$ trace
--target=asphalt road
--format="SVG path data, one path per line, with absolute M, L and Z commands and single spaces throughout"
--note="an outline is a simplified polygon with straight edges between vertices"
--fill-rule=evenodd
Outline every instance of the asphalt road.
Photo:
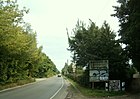
M 50 77 L 52 78 L 48 78 L 45 80 L 41 81 L 28 85 L 21 87 L 6 91 L 0 92 L 0 99 L 64 99 L 66 97 L 67 93 L 67 85 L 65 81 L 62 77 Z

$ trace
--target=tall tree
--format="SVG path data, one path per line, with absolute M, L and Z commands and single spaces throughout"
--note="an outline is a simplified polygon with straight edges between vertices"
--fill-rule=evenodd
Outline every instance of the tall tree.
M 0 0 L 0 76 L 0 84 L 2 84 L 16 82 L 19 80 L 26 79 L 33 77 L 35 77 L 36 73 L 40 68 L 40 64 L 45 63 L 45 68 L 49 68 L 49 71 L 45 71 L 45 73 L 48 73 L 52 75 L 57 71 L 57 69 L 53 62 L 44 54 L 43 56 L 42 50 L 41 46 L 39 49 L 37 46 L 36 33 L 32 30 L 30 25 L 29 24 L 24 22 L 23 18 L 24 14 L 28 12 L 24 7 L 23 10 L 19 10 L 17 2 L 13 0 Z M 41 58 L 45 58 L 43 61 L 42 63 L 41 59 Z
M 18 6 L 15 1 L 7 0 L 8 1 L 2 0 L 0 0 L 0 74 L 1 72 L 0 82 L 8 82 L 17 81 L 15 80 L 19 77 L 20 73 L 18 73 L 19 65 L 21 58 L 23 61 L 23 57 L 21 57 L 25 55 L 21 53 L 27 51 L 23 49 L 27 48 L 26 47 L 27 40 L 25 35 L 24 35 L 22 27 L 18 24 L 23 23 L 22 17 L 23 17 L 25 10 L 26 9 L 20 10 L 19 11 Z M 22 65 L 21 63 L 20 67 Z M 23 70 L 22 68 L 21 70 Z
M 119 6 L 114 6 L 116 13 L 112 15 L 116 17 L 117 17 L 120 23 L 120 27 L 119 34 L 121 38 L 120 37 L 120 42 L 126 45 L 125 50 L 125 52 L 130 59 L 132 59 L 132 60 L 133 65 L 138 69 L 136 70 L 140 71 L 140 64 L 139 66 L 140 62 L 139 60 L 140 56 L 140 32 L 139 34 L 140 30 L 140 0 L 118 0 Z
M 113 31 L 111 31 L 110 27 L 105 21 L 101 28 L 97 27 L 94 22 L 90 21 L 90 25 L 87 27 L 85 27 L 84 23 L 78 21 L 78 22 L 75 29 L 74 28 L 74 32 L 73 36 L 69 37 L 69 50 L 74 53 L 73 59 L 76 61 L 77 65 L 84 66 L 89 63 L 90 60 L 94 61 L 95 60 L 109 60 L 109 72 L 110 79 L 118 79 L 125 80 L 126 76 L 129 76 L 129 72 L 128 74 L 129 68 L 128 59 L 122 52 L 123 50 L 117 40 L 115 40 L 116 35 L 115 34 Z M 120 76 L 123 75 L 125 76 Z

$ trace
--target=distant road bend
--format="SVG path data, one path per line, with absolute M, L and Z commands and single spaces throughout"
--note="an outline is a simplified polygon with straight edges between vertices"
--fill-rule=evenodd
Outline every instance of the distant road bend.
M 67 90 L 67 85 L 65 81 L 62 77 L 55 77 L 57 76 L 49 78 L 48 78 L 45 80 L 34 83 L 33 84 L 18 88 L 17 88 L 10 90 L 2 92 L 0 92 L 0 99 L 64 99 L 67 93 L 66 88 Z

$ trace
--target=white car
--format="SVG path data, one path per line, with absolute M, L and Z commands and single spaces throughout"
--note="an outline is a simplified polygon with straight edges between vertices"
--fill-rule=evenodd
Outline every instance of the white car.
M 58 77 L 61 77 L 61 74 L 58 74 Z

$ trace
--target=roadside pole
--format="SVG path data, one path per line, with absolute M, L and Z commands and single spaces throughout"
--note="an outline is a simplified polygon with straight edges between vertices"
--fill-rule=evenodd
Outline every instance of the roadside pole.
M 74 64 L 73 63 L 72 68 L 73 68 L 74 80 L 76 80 L 76 65 Z

